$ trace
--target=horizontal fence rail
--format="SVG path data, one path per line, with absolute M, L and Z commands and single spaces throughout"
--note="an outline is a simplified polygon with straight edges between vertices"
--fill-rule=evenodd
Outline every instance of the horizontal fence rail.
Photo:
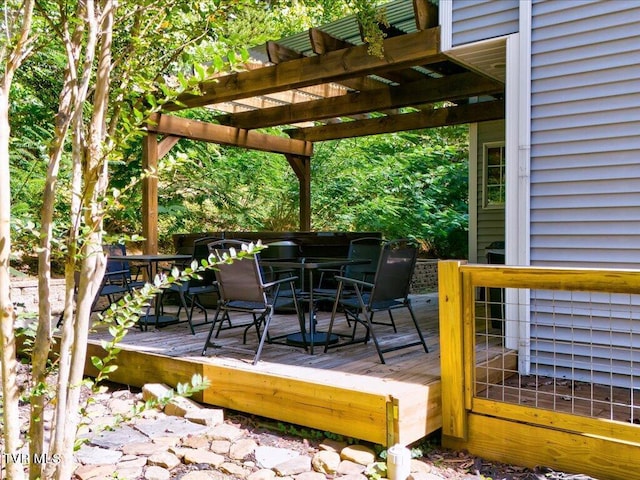
M 640 429 L 640 272 L 629 270 L 609 270 L 471 265 L 454 262 L 441 262 L 439 266 L 443 404 L 443 427 L 445 435 L 460 438 L 468 437 L 468 412 L 551 428 L 611 438 L 621 441 L 638 442 Z

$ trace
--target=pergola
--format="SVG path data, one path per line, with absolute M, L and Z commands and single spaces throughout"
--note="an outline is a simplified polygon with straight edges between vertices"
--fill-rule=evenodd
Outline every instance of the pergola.
M 381 26 L 385 34 L 382 57 L 371 55 L 362 39 L 358 22 L 352 17 L 253 49 L 252 54 L 263 59 L 246 64 L 246 70 L 215 77 L 200 84 L 198 94 L 184 94 L 152 119 L 143 146 L 143 168 L 154 172 L 158 162 L 181 138 L 185 138 L 275 153 L 284 155 L 298 178 L 300 193 L 300 230 L 307 231 L 311 228 L 310 167 L 314 142 L 492 120 L 504 118 L 504 81 L 472 69 L 442 53 L 440 49 L 437 7 L 427 0 L 397 0 L 386 6 L 388 26 Z M 158 246 L 158 217 L 157 176 L 148 176 L 143 183 L 143 234 L 146 239 L 146 253 L 156 253 Z M 216 111 L 215 124 L 182 118 L 171 113 L 179 110 L 204 107 Z M 287 137 L 263 133 L 260 129 L 275 126 L 290 126 Z

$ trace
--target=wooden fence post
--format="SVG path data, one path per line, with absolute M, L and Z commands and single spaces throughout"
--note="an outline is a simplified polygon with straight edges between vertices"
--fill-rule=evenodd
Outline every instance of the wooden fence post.
M 467 413 L 465 409 L 464 384 L 463 319 L 462 284 L 462 277 L 460 271 L 461 261 L 440 261 L 438 267 L 439 312 L 440 347 L 441 357 L 442 411 L 443 435 L 462 439 L 466 439 L 467 433 Z

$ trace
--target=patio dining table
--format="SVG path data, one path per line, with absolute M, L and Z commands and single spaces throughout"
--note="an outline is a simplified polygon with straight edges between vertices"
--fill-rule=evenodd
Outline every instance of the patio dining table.
M 309 326 L 308 331 L 295 332 L 286 336 L 287 344 L 298 346 L 309 345 L 310 353 L 313 354 L 314 345 L 326 345 L 328 333 L 316 331 L 316 321 L 315 315 L 317 296 L 314 295 L 314 272 L 327 269 L 338 269 L 350 265 L 367 264 L 368 260 L 360 259 L 356 260 L 345 258 L 305 258 L 291 259 L 261 259 L 261 266 L 282 270 L 290 269 L 300 271 L 300 291 L 295 294 L 308 304 L 309 316 Z M 329 344 L 337 342 L 340 338 L 336 335 L 332 335 L 328 342 Z M 300 314 L 304 316 L 304 308 Z
M 191 259 L 191 255 L 181 254 L 134 254 L 121 256 L 113 255 L 108 258 L 119 261 L 133 263 L 144 267 L 147 281 L 152 282 L 158 271 L 160 263 L 183 262 L 187 261 Z M 146 315 L 141 315 L 138 322 L 146 328 L 151 325 L 157 328 L 177 323 L 180 321 L 178 317 L 173 315 L 164 315 L 160 310 L 160 305 L 156 296 L 149 308 Z M 153 314 L 150 313 L 151 307 L 153 308 Z

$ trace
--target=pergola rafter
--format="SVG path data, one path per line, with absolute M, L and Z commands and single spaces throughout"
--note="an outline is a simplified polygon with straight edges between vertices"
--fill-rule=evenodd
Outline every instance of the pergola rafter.
M 428 0 L 413 0 L 412 9 L 405 8 L 405 2 L 399 2 L 402 21 L 385 29 L 387 37 L 383 42 L 383 57 L 371 56 L 357 29 L 354 34 L 351 20 L 334 29 L 312 28 L 308 33 L 264 45 L 264 66 L 254 61 L 247 65 L 247 70 L 218 76 L 200 83 L 197 93 L 183 93 L 175 103 L 166 105 L 162 113 L 155 116 L 148 126 L 149 136 L 144 140 L 143 165 L 151 173 L 144 181 L 143 195 L 145 252 L 157 252 L 157 179 L 153 174 L 159 161 L 181 137 L 285 155 L 299 181 L 300 197 L 300 230 L 310 230 L 310 177 L 313 142 L 491 120 L 504 118 L 504 81 L 471 70 L 449 58 L 440 49 L 437 22 L 437 7 Z M 212 123 L 186 119 L 169 113 L 201 106 L 217 112 Z M 288 137 L 262 133 L 258 128 L 288 126 Z M 403 31 L 411 23 L 415 31 Z M 420 110 L 407 113 L 407 107 Z

